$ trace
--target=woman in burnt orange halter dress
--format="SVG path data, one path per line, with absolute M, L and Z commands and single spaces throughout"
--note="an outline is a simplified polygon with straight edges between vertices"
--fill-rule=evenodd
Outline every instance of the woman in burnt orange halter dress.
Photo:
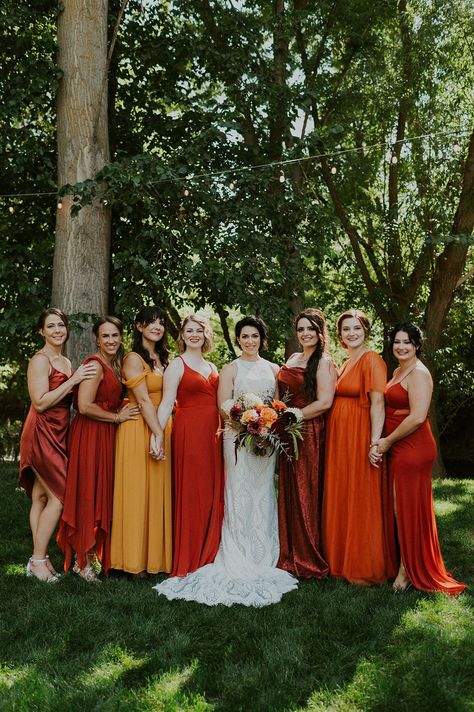
M 432 380 L 429 371 L 418 358 L 422 347 L 423 337 L 419 328 L 410 323 L 400 323 L 391 331 L 390 340 L 393 352 L 400 363 L 386 389 L 386 413 L 385 436 L 377 441 L 376 450 L 371 455 L 374 461 L 380 460 L 384 453 L 388 453 L 388 462 L 391 490 L 394 500 L 400 556 L 399 570 L 393 586 L 395 592 L 400 593 L 412 586 L 421 591 L 439 591 L 455 596 L 465 589 L 466 585 L 456 580 L 447 572 L 442 557 L 438 537 L 432 497 L 432 469 L 436 454 L 436 445 L 429 425 L 428 412 L 432 394 Z

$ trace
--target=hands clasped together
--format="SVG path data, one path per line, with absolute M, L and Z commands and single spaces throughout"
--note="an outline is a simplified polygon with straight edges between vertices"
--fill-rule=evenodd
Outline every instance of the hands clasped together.
M 371 465 L 378 468 L 382 459 L 384 454 L 387 453 L 391 446 L 391 444 L 387 437 L 382 437 L 370 444 L 369 453 L 369 460 Z

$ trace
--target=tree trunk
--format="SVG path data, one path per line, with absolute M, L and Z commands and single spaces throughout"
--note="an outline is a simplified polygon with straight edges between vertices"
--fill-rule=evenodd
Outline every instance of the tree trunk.
M 109 159 L 109 146 L 107 120 L 107 0 L 90 3 L 85 0 L 68 0 L 58 18 L 58 65 L 64 75 L 59 88 L 57 109 L 58 181 L 59 187 L 93 178 Z M 111 214 L 99 201 L 82 209 L 75 218 L 70 215 L 71 200 L 67 196 L 62 202 L 62 209 L 57 210 L 52 299 L 53 304 L 62 308 L 68 315 L 76 315 L 77 328 L 72 331 L 68 346 L 68 354 L 75 364 L 82 360 L 93 348 L 89 326 L 96 315 L 105 315 L 108 309 L 108 293 Z

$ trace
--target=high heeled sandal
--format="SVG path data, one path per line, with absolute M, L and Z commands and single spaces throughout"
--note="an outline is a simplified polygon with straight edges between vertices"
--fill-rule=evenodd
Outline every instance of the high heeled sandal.
M 101 583 L 100 579 L 97 576 L 91 564 L 86 565 L 82 570 L 76 562 L 73 566 L 72 571 L 84 580 L 89 583 Z
M 35 559 L 31 556 L 27 563 L 26 568 L 26 577 L 33 577 L 40 581 L 51 584 L 59 582 L 59 576 L 56 574 L 52 574 L 48 577 L 43 579 L 39 577 L 35 574 L 31 565 L 38 563 L 46 563 L 48 558 L 39 559 Z
M 58 577 L 58 580 L 61 576 L 61 573 L 57 572 L 54 567 L 51 561 L 50 560 L 49 554 L 45 554 L 46 561 L 47 559 L 46 564 L 51 574 Z

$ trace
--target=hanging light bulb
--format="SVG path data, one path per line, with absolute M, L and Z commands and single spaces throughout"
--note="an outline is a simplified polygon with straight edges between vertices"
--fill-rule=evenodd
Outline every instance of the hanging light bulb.
M 57 209 L 60 210 L 62 209 L 63 205 L 62 201 L 60 198 L 57 203 Z
M 234 182 L 232 180 L 229 185 L 229 189 L 232 190 L 234 190 L 235 186 Z
M 398 163 L 398 158 L 394 153 L 391 157 L 391 163 L 395 165 L 396 164 Z
M 279 181 L 280 183 L 284 183 L 285 181 L 285 176 L 283 170 L 281 170 L 280 173 L 279 177 Z
M 183 193 L 185 197 L 188 197 L 190 193 L 189 189 L 187 188 L 185 188 Z
M 337 167 L 334 165 L 333 165 L 330 170 L 330 171 L 332 175 L 336 175 L 337 171 Z
M 453 147 L 453 151 L 456 153 L 460 153 L 462 149 L 460 145 L 456 142 Z

